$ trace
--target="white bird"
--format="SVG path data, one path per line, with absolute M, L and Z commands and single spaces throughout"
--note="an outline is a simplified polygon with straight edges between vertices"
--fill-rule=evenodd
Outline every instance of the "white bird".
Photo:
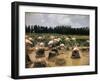
M 31 37 L 27 38 L 31 41 L 33 40 Z
M 78 47 L 74 47 L 73 51 L 78 51 L 79 50 Z
M 62 44 L 60 44 L 60 47 L 64 47 L 65 46 L 62 42 Z
M 26 39 L 25 38 L 25 43 L 28 44 L 32 44 L 32 42 L 30 40 Z
M 77 39 L 73 37 L 72 40 L 76 40 Z
M 51 41 L 49 41 L 48 45 L 52 45 L 54 43 L 52 39 Z
M 40 47 L 44 47 L 44 43 L 42 42 L 38 45 L 40 45 Z
M 25 39 L 29 38 L 28 37 L 28 35 L 25 35 Z
M 54 42 L 58 42 L 58 39 L 54 39 Z
M 69 41 L 70 39 L 68 37 L 64 40 Z
M 89 40 L 87 40 L 85 41 L 89 43 Z
M 54 39 L 56 37 L 54 36 L 50 36 L 50 39 Z
M 43 38 L 40 36 L 37 38 L 41 40 Z
M 58 43 L 60 40 L 61 42 L 61 38 L 57 38 Z

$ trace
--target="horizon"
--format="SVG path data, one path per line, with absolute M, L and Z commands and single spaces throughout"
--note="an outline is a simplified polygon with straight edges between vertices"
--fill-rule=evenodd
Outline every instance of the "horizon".
M 73 27 L 69 25 L 60 25 L 52 26 L 48 26 L 38 25 L 37 24 L 33 25 L 25 25 L 26 27 L 31 26 L 35 27 L 33 26 L 37 25 L 35 26 L 38 26 L 44 27 L 51 28 L 49 27 L 54 28 L 59 26 L 60 28 L 62 26 L 67 27 L 67 26 L 71 28 L 77 28 L 75 27 Z M 90 27 L 76 27 L 78 28 L 88 28 Z

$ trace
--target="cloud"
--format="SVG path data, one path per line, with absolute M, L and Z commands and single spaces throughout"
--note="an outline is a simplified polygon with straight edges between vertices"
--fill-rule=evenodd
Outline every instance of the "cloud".
M 63 14 L 54 14 L 40 13 L 26 12 L 25 15 L 25 24 L 28 25 L 34 25 L 38 24 L 36 25 L 49 26 L 54 26 L 52 27 L 59 25 L 71 25 L 73 27 L 77 27 L 75 28 L 80 27 L 89 27 L 89 15 L 85 15 L 71 14 L 65 14 L 67 15 Z

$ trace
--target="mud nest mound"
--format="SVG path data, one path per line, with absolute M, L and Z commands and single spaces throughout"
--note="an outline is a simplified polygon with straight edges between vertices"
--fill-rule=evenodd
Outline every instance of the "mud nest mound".
M 80 54 L 79 51 L 76 50 L 72 52 L 72 54 L 71 58 L 76 59 L 76 58 L 80 58 Z
M 47 65 L 45 61 L 40 61 L 42 62 L 38 61 L 36 62 L 34 62 L 34 67 L 47 67 Z
M 43 49 L 38 49 L 36 52 L 36 58 L 43 57 L 45 57 L 45 50 Z
M 66 60 L 63 58 L 57 58 L 55 62 L 56 65 L 60 66 L 64 66 L 66 64 Z

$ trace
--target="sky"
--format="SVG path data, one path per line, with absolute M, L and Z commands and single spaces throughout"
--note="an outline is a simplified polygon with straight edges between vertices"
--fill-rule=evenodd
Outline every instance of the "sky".
M 85 15 L 73 14 L 57 14 L 59 13 L 56 14 L 52 13 L 54 14 L 49 13 L 51 14 L 47 13 L 38 13 L 30 12 L 26 12 L 25 15 L 25 25 L 35 25 L 46 26 L 50 27 L 51 26 L 52 27 L 60 25 L 71 25 L 71 27 L 76 28 L 85 27 L 89 27 L 89 15 Z

